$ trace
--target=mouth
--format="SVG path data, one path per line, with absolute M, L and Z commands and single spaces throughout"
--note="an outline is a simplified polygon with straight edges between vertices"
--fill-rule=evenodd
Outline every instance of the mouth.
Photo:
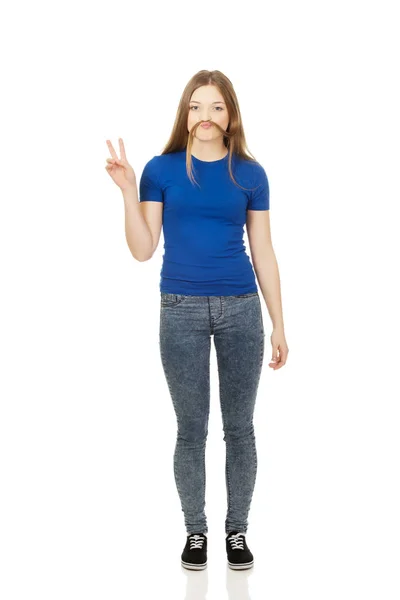
M 202 123 L 201 126 L 202 128 L 209 129 L 211 127 L 211 123 Z

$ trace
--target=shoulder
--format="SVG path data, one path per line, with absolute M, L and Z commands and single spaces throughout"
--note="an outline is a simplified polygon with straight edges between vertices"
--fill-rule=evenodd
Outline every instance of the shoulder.
M 154 156 L 148 160 L 145 164 L 143 168 L 143 171 L 142 176 L 153 174 L 157 172 L 159 166 L 158 157 L 159 156 Z
M 266 172 L 262 164 L 255 160 L 239 158 L 239 163 L 242 169 L 249 175 L 253 178 L 258 179 L 266 177 Z
M 176 151 L 178 152 L 173 152 L 162 154 L 155 155 L 151 158 L 149 162 L 152 162 L 161 166 L 174 162 L 179 161 L 185 153 L 185 151 Z
M 170 153 L 155 155 L 146 163 L 144 168 L 150 171 L 155 172 L 162 173 L 166 169 L 168 169 L 171 165 L 177 161 L 181 160 L 182 156 L 182 152 L 173 152 L 175 153 Z
M 253 159 L 248 159 L 241 157 L 235 157 L 237 167 L 237 171 L 238 175 L 244 183 L 244 185 L 248 185 L 251 187 L 256 187 L 260 185 L 268 186 L 268 179 L 267 174 L 262 164 L 257 161 Z
M 160 155 L 155 155 L 147 161 L 144 168 L 152 170 L 157 169 L 161 166 Z

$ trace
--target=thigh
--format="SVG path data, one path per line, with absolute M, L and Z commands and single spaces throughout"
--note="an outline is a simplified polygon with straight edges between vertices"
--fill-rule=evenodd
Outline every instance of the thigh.
M 262 369 L 264 353 L 265 337 L 260 299 L 257 293 L 239 296 L 227 296 L 224 300 L 223 318 L 219 321 L 214 333 L 214 341 L 217 357 L 219 380 L 221 408 L 225 430 L 241 432 L 243 428 L 251 425 L 260 377 Z
M 206 428 L 210 404 L 210 359 L 211 339 L 206 314 L 204 298 L 198 302 L 194 302 L 195 297 L 190 297 L 178 294 L 161 293 L 160 304 L 160 327 L 159 334 L 160 352 L 164 371 L 178 420 L 187 429 L 203 424 Z

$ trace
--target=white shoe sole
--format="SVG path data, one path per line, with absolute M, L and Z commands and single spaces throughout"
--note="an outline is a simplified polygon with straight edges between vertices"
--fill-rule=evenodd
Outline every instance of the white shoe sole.
M 183 567 L 190 570 L 202 570 L 206 568 L 207 566 L 207 561 L 206 563 L 198 564 L 187 563 L 181 560 L 181 563 L 182 567 Z
M 254 561 L 253 561 L 246 563 L 237 564 L 231 563 L 228 560 L 228 564 L 231 569 L 238 570 L 248 569 L 253 567 L 254 565 Z

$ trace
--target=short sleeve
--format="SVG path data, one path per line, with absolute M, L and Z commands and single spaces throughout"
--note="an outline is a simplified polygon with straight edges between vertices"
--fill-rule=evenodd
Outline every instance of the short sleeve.
M 139 185 L 139 201 L 152 201 L 163 202 L 163 190 L 159 183 L 159 174 L 158 170 L 159 162 L 155 159 L 159 158 L 156 156 L 146 163 L 142 173 Z
M 255 168 L 255 176 L 253 176 L 253 183 L 251 187 L 254 188 L 250 193 L 250 196 L 247 208 L 249 210 L 269 210 L 270 205 L 269 198 L 269 184 L 267 175 L 263 167 L 258 163 L 256 163 Z

